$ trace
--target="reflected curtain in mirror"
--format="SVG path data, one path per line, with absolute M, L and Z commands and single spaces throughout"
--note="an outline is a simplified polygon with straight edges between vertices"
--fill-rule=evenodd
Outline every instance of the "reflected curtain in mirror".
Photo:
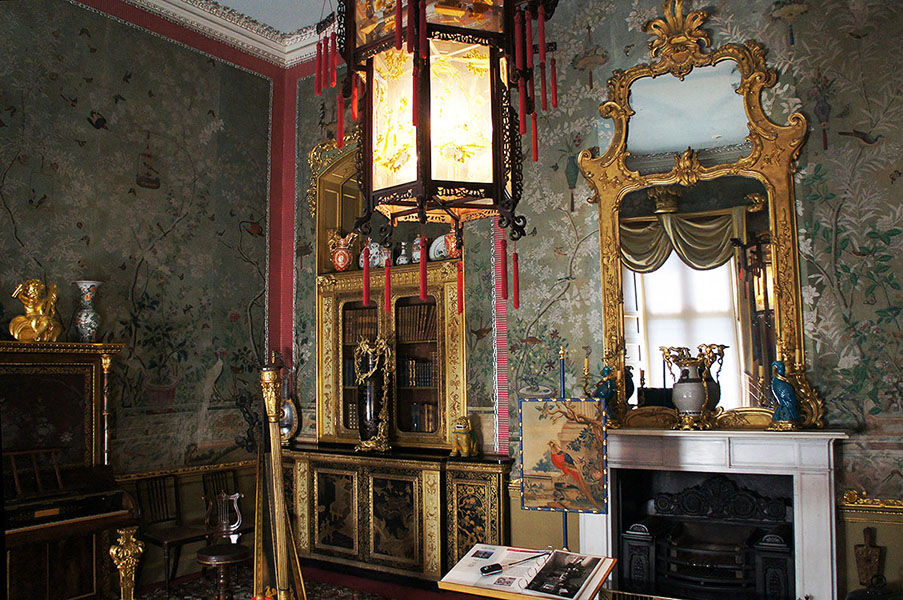
M 735 254 L 736 247 L 732 240 L 746 244 L 746 207 L 739 206 L 730 209 L 702 214 L 663 214 L 648 218 L 622 219 L 620 225 L 622 261 L 630 270 L 640 273 L 646 273 L 654 271 L 663 265 L 673 250 L 678 254 L 685 264 L 697 270 L 705 270 L 721 266 Z

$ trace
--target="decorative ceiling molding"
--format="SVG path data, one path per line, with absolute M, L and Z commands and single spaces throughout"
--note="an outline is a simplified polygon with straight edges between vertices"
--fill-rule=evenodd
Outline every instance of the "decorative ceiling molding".
M 315 25 L 306 26 L 292 33 L 285 33 L 212 0 L 122 0 L 129 4 L 243 51 L 251 55 L 284 68 L 290 67 L 315 57 L 316 37 Z

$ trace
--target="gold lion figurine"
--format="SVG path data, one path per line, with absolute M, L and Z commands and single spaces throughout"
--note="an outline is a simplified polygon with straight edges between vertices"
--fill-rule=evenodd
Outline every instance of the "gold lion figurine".
M 470 421 L 467 416 L 462 416 L 455 419 L 453 426 L 452 439 L 452 447 L 450 456 L 473 457 L 479 455 L 479 450 L 472 429 Z
M 22 342 L 55 342 L 62 330 L 62 326 L 55 318 L 55 305 L 57 298 L 57 284 L 50 284 L 48 289 L 40 279 L 29 279 L 17 287 L 11 296 L 18 299 L 24 306 L 25 314 L 16 317 L 11 320 L 9 330 L 15 339 Z

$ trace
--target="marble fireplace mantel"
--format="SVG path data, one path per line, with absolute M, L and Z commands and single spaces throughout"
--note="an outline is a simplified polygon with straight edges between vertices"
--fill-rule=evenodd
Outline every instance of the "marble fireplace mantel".
M 787 475 L 793 477 L 793 511 L 796 597 L 803 598 L 808 594 L 812 600 L 834 600 L 837 592 L 834 469 L 834 441 L 848 438 L 846 433 L 820 430 L 797 432 L 730 431 L 681 431 L 630 429 L 608 431 L 608 463 L 610 470 L 609 500 L 618 480 L 618 469 L 709 472 L 713 473 Z M 609 502 L 611 510 L 605 515 L 580 514 L 581 551 L 608 556 L 619 556 L 613 514 L 619 508 Z

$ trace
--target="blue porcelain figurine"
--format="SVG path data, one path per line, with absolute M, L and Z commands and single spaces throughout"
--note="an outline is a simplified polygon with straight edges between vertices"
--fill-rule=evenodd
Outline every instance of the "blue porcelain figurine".
M 604 366 L 602 370 L 602 378 L 600 383 L 593 392 L 593 397 L 604 399 L 607 407 L 610 404 L 616 391 L 616 382 L 610 366 Z
M 783 361 L 777 360 L 772 363 L 772 377 L 771 386 L 773 396 L 777 403 L 769 430 L 794 430 L 798 428 L 799 414 L 795 389 L 786 374 L 786 367 Z

